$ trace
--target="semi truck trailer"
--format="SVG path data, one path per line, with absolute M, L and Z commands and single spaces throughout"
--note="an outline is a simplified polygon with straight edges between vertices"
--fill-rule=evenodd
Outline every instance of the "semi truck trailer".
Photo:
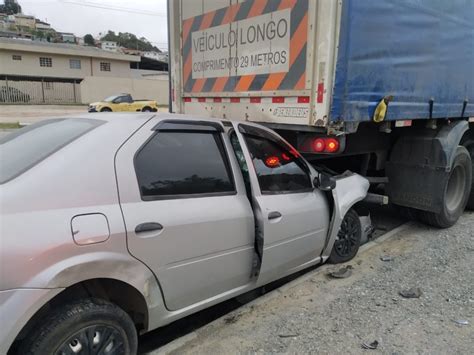
M 216 118 L 258 122 L 275 130 L 299 150 L 312 164 L 335 174 L 351 170 L 366 176 L 372 184 L 371 190 L 376 200 L 389 201 L 406 214 L 436 227 L 444 228 L 454 225 L 466 207 L 474 209 L 473 167 L 474 149 L 474 0 L 356 0 L 169 0 L 170 111 Z

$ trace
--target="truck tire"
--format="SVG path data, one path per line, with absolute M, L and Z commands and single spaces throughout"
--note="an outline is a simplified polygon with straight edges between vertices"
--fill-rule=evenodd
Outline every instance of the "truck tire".
M 394 205 L 396 209 L 402 218 L 407 219 L 411 221 L 415 221 L 418 220 L 418 215 L 419 211 L 413 208 L 404 206 Z
M 84 299 L 67 304 L 52 311 L 25 339 L 20 348 L 20 354 L 30 355 L 83 353 L 92 354 L 136 354 L 138 341 L 135 327 L 130 317 L 120 308 L 112 303 L 97 299 Z
M 439 186 L 444 190 L 444 194 L 441 212 L 437 213 L 425 211 L 420 211 L 419 216 L 420 220 L 429 225 L 439 228 L 448 228 L 455 224 L 465 209 L 470 195 L 472 182 L 472 164 L 471 157 L 467 149 L 463 146 L 459 146 L 456 151 L 450 174 L 444 186 Z
M 357 253 L 360 246 L 362 231 L 361 223 L 358 214 L 351 208 L 344 217 L 336 240 L 333 246 L 328 262 L 334 264 L 346 262 L 354 258 Z
M 468 200 L 467 207 L 469 209 L 474 211 L 474 142 L 471 142 L 471 144 L 467 146 L 467 148 L 469 152 L 471 157 L 472 171 L 472 175 L 471 192 Z

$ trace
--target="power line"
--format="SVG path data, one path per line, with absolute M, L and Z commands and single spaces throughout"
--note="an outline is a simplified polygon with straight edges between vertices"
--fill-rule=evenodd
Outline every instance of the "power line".
M 138 14 L 150 16 L 161 17 L 167 17 L 167 14 L 158 12 L 148 11 L 130 8 L 118 6 L 107 5 L 89 1 L 69 0 L 60 0 L 60 2 L 80 6 L 97 8 L 114 11 L 121 12 Z

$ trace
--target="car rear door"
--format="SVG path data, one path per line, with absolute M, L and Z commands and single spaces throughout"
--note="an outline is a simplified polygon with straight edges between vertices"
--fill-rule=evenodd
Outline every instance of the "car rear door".
M 254 221 L 252 211 L 240 173 L 233 174 L 239 170 L 234 154 L 227 154 L 231 148 L 228 138 L 224 136 L 222 126 L 214 122 L 181 120 L 161 121 L 157 124 L 155 120 L 135 134 L 117 153 L 116 166 L 121 205 L 127 230 L 128 247 L 131 254 L 145 263 L 155 274 L 161 286 L 167 308 L 171 310 L 177 310 L 249 285 L 254 251 Z
M 269 131 L 248 124 L 236 124 L 235 127 L 240 141 L 245 146 L 243 152 L 249 166 L 248 170 L 252 191 L 253 206 L 256 217 L 257 228 L 263 239 L 263 256 L 259 279 L 259 284 L 265 283 L 296 271 L 314 262 L 318 261 L 325 244 L 330 222 L 329 207 L 326 196 L 320 191 L 313 188 L 311 170 L 298 153 L 278 136 Z

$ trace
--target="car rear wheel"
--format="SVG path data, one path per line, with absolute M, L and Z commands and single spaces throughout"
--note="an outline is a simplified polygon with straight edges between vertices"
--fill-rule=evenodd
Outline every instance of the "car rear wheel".
M 152 112 L 152 109 L 149 107 L 144 107 L 142 110 L 142 112 Z
M 103 108 L 99 111 L 102 112 L 112 112 L 112 110 L 110 108 L 106 107 Z
M 444 194 L 440 213 L 424 211 L 419 212 L 420 219 L 425 223 L 438 228 L 448 228 L 455 224 L 464 211 L 470 195 L 472 180 L 472 166 L 471 157 L 467 149 L 463 146 L 459 146 L 456 151 L 449 177 L 443 186 Z
M 137 348 L 137 334 L 134 324 L 129 316 L 120 308 L 112 303 L 96 299 L 84 299 L 57 308 L 36 327 L 26 338 L 20 349 L 20 354 L 34 355 L 47 354 L 61 355 L 66 354 L 136 354 Z
M 360 246 L 362 231 L 361 223 L 358 214 L 352 209 L 348 211 L 343 220 L 335 242 L 328 261 L 335 264 L 346 262 L 354 258 L 357 253 Z

